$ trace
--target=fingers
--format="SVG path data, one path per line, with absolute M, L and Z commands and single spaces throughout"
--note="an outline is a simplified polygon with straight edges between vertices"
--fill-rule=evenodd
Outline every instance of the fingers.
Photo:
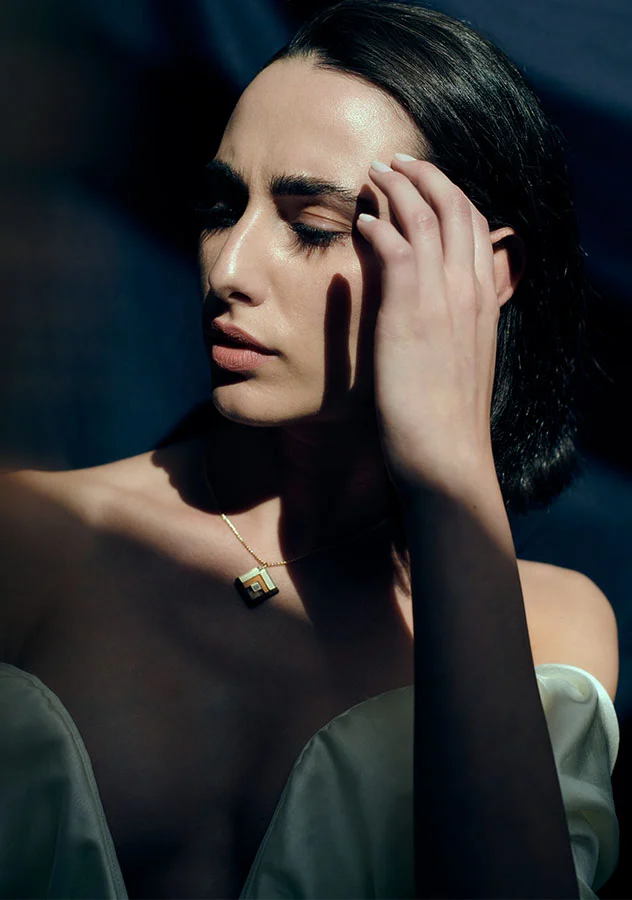
M 473 305 L 477 308 L 496 301 L 493 279 L 493 251 L 487 222 L 465 194 L 449 178 L 430 162 L 422 160 L 404 161 L 393 159 L 392 168 L 385 171 L 370 170 L 371 177 L 388 198 L 389 206 L 401 232 L 382 221 L 371 224 L 375 250 L 385 263 L 396 255 L 401 262 L 406 256 L 405 243 L 411 248 L 420 287 L 427 298 L 432 298 L 443 279 L 458 289 L 458 296 L 464 305 Z M 369 236 L 368 226 L 365 233 Z
M 441 312 L 440 300 L 444 293 L 442 259 L 439 264 L 425 266 L 422 259 L 419 268 L 424 274 L 423 278 L 418 276 L 418 266 L 412 245 L 387 221 L 368 216 L 359 219 L 358 224 L 373 248 L 382 266 L 382 294 L 380 314 L 390 333 L 403 339 L 407 336 L 413 336 L 410 327 L 420 309 L 420 294 L 427 298 L 424 308 L 427 313 L 433 307 Z
M 419 230 L 417 226 L 429 220 L 433 222 L 441 241 L 444 265 L 456 271 L 463 271 L 473 268 L 474 256 L 474 245 L 471 210 L 472 204 L 462 191 L 458 188 L 431 162 L 419 160 L 404 162 L 393 159 L 393 174 L 383 173 L 382 180 L 390 201 L 395 204 L 398 220 L 405 220 L 408 240 L 414 240 Z
M 392 223 L 384 219 L 375 219 L 369 223 L 365 223 L 365 216 L 359 217 L 358 226 L 370 242 L 383 267 L 384 302 L 388 303 L 390 298 L 398 298 L 398 307 L 403 311 L 404 307 L 414 308 L 418 304 L 420 292 L 427 298 L 426 309 L 439 304 L 444 292 L 444 260 L 438 219 L 434 211 L 423 199 L 405 176 L 390 170 L 384 173 L 372 169 L 371 174 L 380 188 L 388 197 Z
M 493 313 L 498 313 L 498 299 L 496 294 L 494 276 L 494 253 L 487 219 L 471 204 L 472 225 L 474 240 L 474 268 L 483 293 L 483 308 L 490 307 Z M 488 302 L 484 303 L 487 297 Z

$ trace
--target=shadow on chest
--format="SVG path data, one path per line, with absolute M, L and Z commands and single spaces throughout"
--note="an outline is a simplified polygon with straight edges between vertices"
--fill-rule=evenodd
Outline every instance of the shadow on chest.
M 335 715 L 373 694 L 410 682 L 410 664 L 383 635 L 374 644 L 379 622 L 354 632 L 350 619 L 338 618 L 346 627 L 317 629 L 305 615 L 295 615 L 298 600 L 286 579 L 283 596 L 261 609 L 248 610 L 233 586 L 214 573 L 196 571 L 142 548 L 122 544 L 99 556 L 56 607 L 55 613 L 30 641 L 19 664 L 39 677 L 64 703 L 84 740 L 126 881 L 136 877 L 155 893 L 161 878 L 178 896 L 216 883 L 219 892 L 244 879 L 298 754 L 312 735 Z M 332 592 L 328 599 L 328 610 L 346 595 Z

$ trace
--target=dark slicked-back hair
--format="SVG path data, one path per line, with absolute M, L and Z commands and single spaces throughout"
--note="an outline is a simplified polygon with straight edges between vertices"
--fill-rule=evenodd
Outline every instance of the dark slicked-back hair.
M 419 129 L 418 157 L 430 160 L 460 187 L 488 221 L 491 230 L 511 225 L 525 243 L 526 270 L 512 298 L 501 308 L 491 418 L 492 445 L 497 473 L 507 509 L 519 513 L 548 505 L 581 472 L 581 456 L 577 442 L 587 381 L 595 362 L 586 340 L 587 299 L 591 290 L 584 273 L 584 261 L 565 163 L 565 143 L 561 132 L 548 118 L 530 84 L 503 51 L 463 22 L 421 6 L 388 0 L 344 0 L 315 14 L 301 26 L 296 35 L 261 68 L 281 59 L 308 58 L 318 67 L 353 75 L 386 92 L 404 108 Z

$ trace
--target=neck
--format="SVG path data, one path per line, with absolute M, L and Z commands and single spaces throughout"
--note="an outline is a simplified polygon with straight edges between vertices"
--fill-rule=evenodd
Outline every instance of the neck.
M 216 414 L 208 437 L 207 460 L 209 479 L 221 511 L 233 520 L 239 518 L 248 525 L 248 542 L 263 559 L 269 549 L 279 547 L 283 558 L 291 558 L 330 544 L 350 542 L 375 526 L 383 519 L 391 520 L 374 530 L 375 538 L 394 541 L 401 564 L 401 519 L 397 495 L 386 469 L 376 422 L 356 422 L 351 425 L 305 424 L 289 427 L 259 428 L 241 425 Z

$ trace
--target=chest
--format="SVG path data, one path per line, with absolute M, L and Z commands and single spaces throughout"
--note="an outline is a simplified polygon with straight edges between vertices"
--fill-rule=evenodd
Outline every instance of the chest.
M 120 544 L 102 549 L 70 579 L 67 593 L 55 603 L 54 613 L 25 646 L 19 665 L 38 676 L 65 703 L 86 745 L 130 896 L 238 896 L 298 753 L 312 734 L 341 711 L 374 694 L 412 682 L 412 643 L 388 607 L 339 583 L 299 585 L 278 568 L 271 570 L 282 593 L 256 610 L 246 608 L 220 566 L 202 572 L 167 554 L 157 554 L 139 546 Z M 341 600 L 364 606 L 365 626 L 339 615 Z

